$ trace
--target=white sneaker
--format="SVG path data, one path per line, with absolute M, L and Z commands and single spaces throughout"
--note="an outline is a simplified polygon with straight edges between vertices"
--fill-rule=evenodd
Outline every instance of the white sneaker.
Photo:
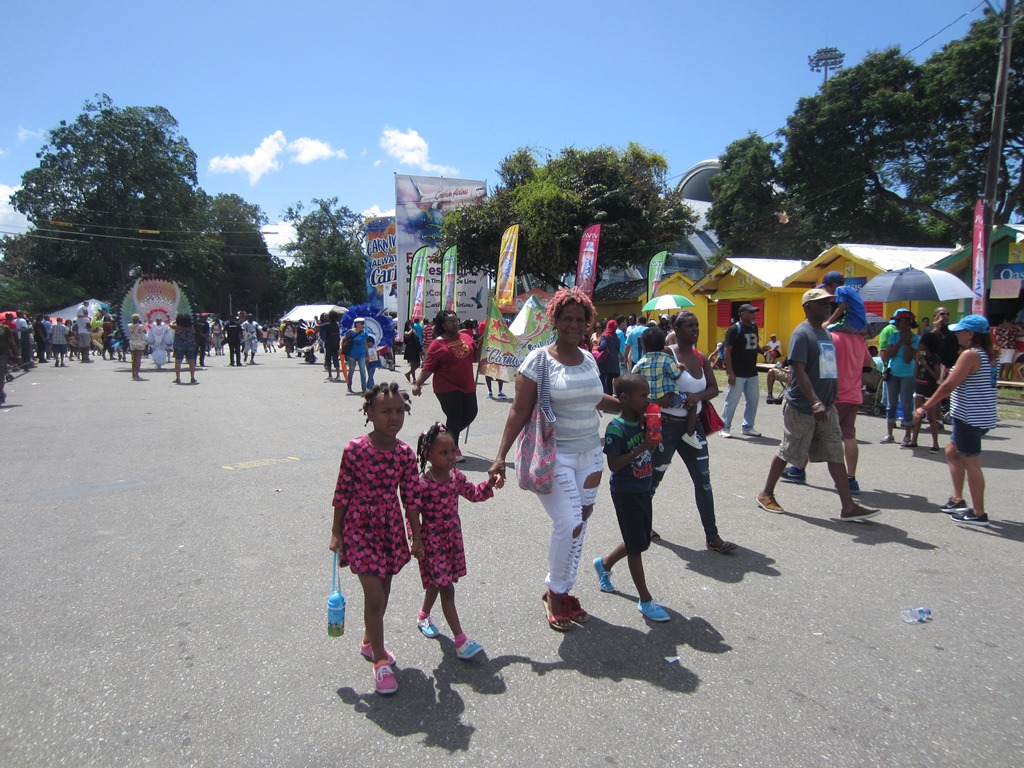
M 731 433 L 727 430 L 723 428 L 719 433 L 722 438 L 728 439 L 732 437 Z
M 741 431 L 742 435 L 750 437 L 759 437 L 763 435 L 760 432 L 754 429 L 750 428 L 742 428 Z
M 702 445 L 696 435 L 692 435 L 684 433 L 681 437 L 682 442 L 683 442 L 697 450 L 701 450 Z

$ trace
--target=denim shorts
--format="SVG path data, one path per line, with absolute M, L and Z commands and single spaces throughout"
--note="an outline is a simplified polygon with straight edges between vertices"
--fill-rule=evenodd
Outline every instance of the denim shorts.
M 988 430 L 971 425 L 959 419 L 953 418 L 951 441 L 961 456 L 969 457 L 981 455 L 981 443 L 982 437 Z

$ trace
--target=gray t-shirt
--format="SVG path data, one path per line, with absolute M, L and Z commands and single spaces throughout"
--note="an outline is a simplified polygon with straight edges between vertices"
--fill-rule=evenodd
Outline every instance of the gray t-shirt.
M 805 321 L 796 327 L 790 340 L 788 357 L 790 361 L 804 364 L 813 389 L 826 408 L 831 407 L 837 399 L 838 391 L 838 371 L 834 344 L 829 332 L 820 327 L 816 328 Z M 787 401 L 800 411 L 808 414 L 812 413 L 812 404 L 807 400 L 794 375 L 786 392 Z

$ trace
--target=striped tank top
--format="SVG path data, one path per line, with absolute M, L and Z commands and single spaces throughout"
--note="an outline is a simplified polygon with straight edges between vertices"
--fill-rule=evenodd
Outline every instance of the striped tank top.
M 991 429 L 996 426 L 997 420 L 996 406 L 997 394 L 991 364 L 988 356 L 983 349 L 976 349 L 981 361 L 979 369 L 971 374 L 952 391 L 951 398 L 951 416 L 980 429 Z

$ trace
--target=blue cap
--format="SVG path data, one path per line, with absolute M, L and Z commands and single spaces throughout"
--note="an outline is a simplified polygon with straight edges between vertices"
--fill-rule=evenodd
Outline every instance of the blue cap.
M 823 276 L 822 283 L 823 286 L 834 285 L 841 285 L 845 284 L 845 278 L 839 271 L 830 271 Z
M 980 315 L 972 314 L 964 317 L 954 325 L 950 326 L 950 331 L 954 332 L 965 331 L 969 331 L 977 333 L 986 333 L 989 329 L 989 324 L 986 318 Z

